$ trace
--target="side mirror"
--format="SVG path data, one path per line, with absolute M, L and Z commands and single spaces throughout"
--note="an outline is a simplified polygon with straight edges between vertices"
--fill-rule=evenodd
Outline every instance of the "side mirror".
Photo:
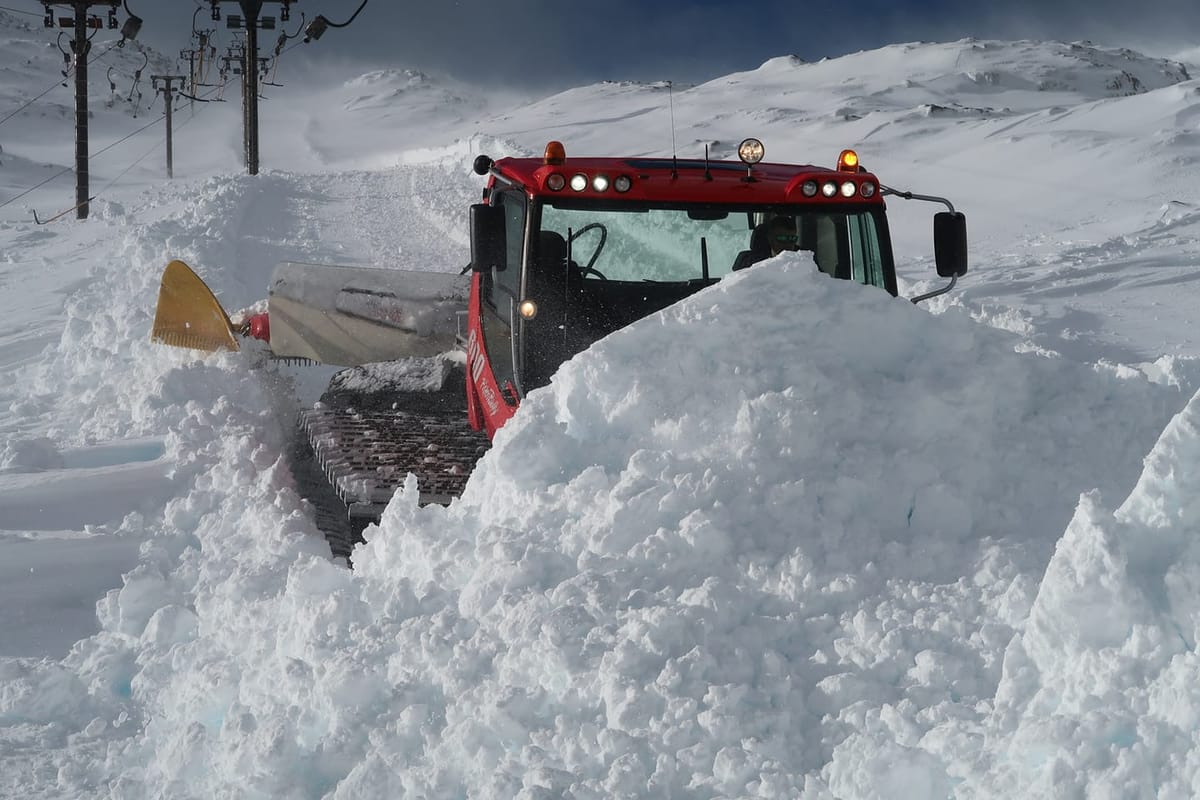
M 967 273 L 967 237 L 965 215 L 960 212 L 940 212 L 934 215 L 934 246 L 936 267 L 938 275 L 943 278 L 960 277 Z
M 472 204 L 470 208 L 470 238 L 472 271 L 485 273 L 493 268 L 503 271 L 506 266 L 506 221 L 503 206 L 490 206 L 486 204 Z

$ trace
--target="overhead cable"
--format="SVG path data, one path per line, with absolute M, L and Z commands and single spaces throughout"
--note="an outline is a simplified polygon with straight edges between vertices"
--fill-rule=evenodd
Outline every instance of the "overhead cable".
M 0 5 L 0 10 L 8 11 L 14 13 L 23 14 L 38 17 L 43 17 L 43 13 L 32 12 Z

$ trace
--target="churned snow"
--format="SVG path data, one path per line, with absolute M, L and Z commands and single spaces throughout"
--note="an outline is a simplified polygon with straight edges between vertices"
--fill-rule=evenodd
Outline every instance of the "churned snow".
M 1199 478 L 1200 353 L 1191 294 L 1200 260 L 1200 207 L 1195 198 L 1200 91 L 1184 65 L 1090 44 L 966 42 L 896 46 L 808 65 L 787 56 L 704 85 L 600 84 L 499 108 L 452 82 L 401 66 L 324 86 L 283 87 L 264 108 L 264 175 L 240 175 L 235 103 L 180 112 L 174 183 L 161 180 L 160 151 L 100 194 L 87 221 L 31 222 L 70 204 L 70 176 L 0 210 L 0 796 L 18 798 L 694 798 L 1193 797 L 1200 782 L 1200 613 Z M 529 396 L 450 507 L 419 507 L 412 478 L 353 555 L 353 569 L 332 560 L 285 458 L 295 412 L 314 392 L 311 372 L 263 363 L 255 349 L 209 357 L 148 342 L 160 271 L 171 257 L 190 262 L 232 312 L 259 302 L 275 262 L 293 260 L 457 272 L 467 259 L 466 207 L 479 196 L 473 156 L 536 153 L 552 137 L 577 154 L 670 154 L 670 101 L 681 155 L 727 155 L 744 135 L 762 137 L 772 158 L 829 164 L 848 145 L 890 186 L 951 198 L 971 225 L 971 271 L 953 293 L 921 305 L 829 278 L 797 254 L 777 257 L 596 343 Z M 0 204 L 70 161 L 69 91 L 61 89 L 3 135 Z M 937 286 L 929 253 L 932 206 L 890 201 L 903 295 Z M 4 105 L 29 99 L 27 57 L 57 66 L 34 31 L 1 14 Z M 145 119 L 97 95 L 94 142 L 114 141 Z M 154 144 L 142 138 L 94 164 L 98 189 Z

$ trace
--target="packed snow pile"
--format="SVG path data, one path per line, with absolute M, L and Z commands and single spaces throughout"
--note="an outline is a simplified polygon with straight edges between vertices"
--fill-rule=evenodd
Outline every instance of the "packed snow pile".
M 1120 498 L 1136 482 L 1144 455 L 1185 399 L 1179 388 L 1126 368 L 1081 366 L 1044 353 L 1014 353 L 1020 340 L 952 312 L 937 316 L 880 292 L 836 281 L 789 255 L 750 270 L 604 340 L 572 361 L 505 426 L 461 498 L 448 508 L 418 506 L 411 481 L 354 556 L 354 572 L 334 564 L 290 484 L 278 437 L 251 391 L 225 398 L 223 386 L 260 382 L 235 361 L 198 386 L 168 446 L 193 477 L 190 490 L 169 502 L 159 523 L 132 516 L 124 527 L 153 524 L 138 566 L 101 606 L 103 630 L 55 667 L 8 667 L 2 717 L 26 720 L 30 738 L 52 749 L 74 720 L 86 719 L 73 747 L 50 755 L 58 791 L 86 796 L 108 785 L 121 797 L 302 796 L 639 797 L 938 796 L 963 779 L 982 780 L 983 730 L 1020 741 L 1024 697 L 1090 666 L 1085 658 L 1057 664 L 1035 647 L 1042 631 L 1071 624 L 1100 629 L 1111 617 L 1102 605 L 1046 601 L 1072 584 L 1053 578 L 1072 526 L 1044 584 L 1040 575 L 1082 492 Z M 1031 660 L 1053 671 L 1010 674 L 1025 630 Z M 1152 625 L 1151 607 L 1127 604 L 1127 618 Z M 1044 777 L 1033 765 L 1029 776 L 1001 775 L 1025 787 Z

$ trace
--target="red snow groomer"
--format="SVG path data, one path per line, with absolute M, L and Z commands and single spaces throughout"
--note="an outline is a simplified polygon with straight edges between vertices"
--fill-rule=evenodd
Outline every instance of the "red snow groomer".
M 270 343 L 274 355 L 355 367 L 336 377 L 319 407 L 301 413 L 301 424 L 321 471 L 358 525 L 374 520 L 409 472 L 417 474 L 423 502 L 447 502 L 461 491 L 475 461 L 528 392 L 545 384 L 563 362 L 600 338 L 783 250 L 808 250 L 820 271 L 898 294 L 884 197 L 941 202 L 948 210 L 934 214 L 934 246 L 937 274 L 950 280 L 944 288 L 912 299 L 917 302 L 949 290 L 967 269 L 966 220 L 947 199 L 889 189 L 861 166 L 854 150 L 842 151 L 834 168 L 763 162 L 763 143 L 747 138 L 737 150 L 739 160 L 568 157 L 561 142 L 549 142 L 542 158 L 475 158 L 475 172 L 488 178 L 482 203 L 470 207 L 471 263 L 462 274 L 369 269 L 287 263 L 276 266 L 268 299 Z M 164 278 L 153 338 L 167 343 L 198 347 L 199 309 L 216 305 L 207 289 L 181 262 L 173 262 Z M 266 320 L 252 318 L 238 330 L 218 307 L 209 313 L 213 347 L 237 348 L 236 334 L 267 330 Z M 428 360 L 463 364 L 466 370 L 430 370 Z
M 856 152 L 843 150 L 834 169 L 762 162 L 764 147 L 757 139 L 747 139 L 738 147 L 739 162 L 664 158 L 569 158 L 560 142 L 549 142 L 543 158 L 475 159 L 475 172 L 489 177 L 484 203 L 471 207 L 472 278 L 468 322 L 467 406 L 471 425 L 492 435 L 514 413 L 525 393 L 545 383 L 561 363 L 608 333 L 666 307 L 736 271 L 783 250 L 809 250 L 822 272 L 898 293 L 883 197 L 890 194 L 945 203 L 949 210 L 935 215 L 935 245 L 938 274 L 954 281 L 967 270 L 965 218 L 946 200 L 891 191 L 860 166 Z

